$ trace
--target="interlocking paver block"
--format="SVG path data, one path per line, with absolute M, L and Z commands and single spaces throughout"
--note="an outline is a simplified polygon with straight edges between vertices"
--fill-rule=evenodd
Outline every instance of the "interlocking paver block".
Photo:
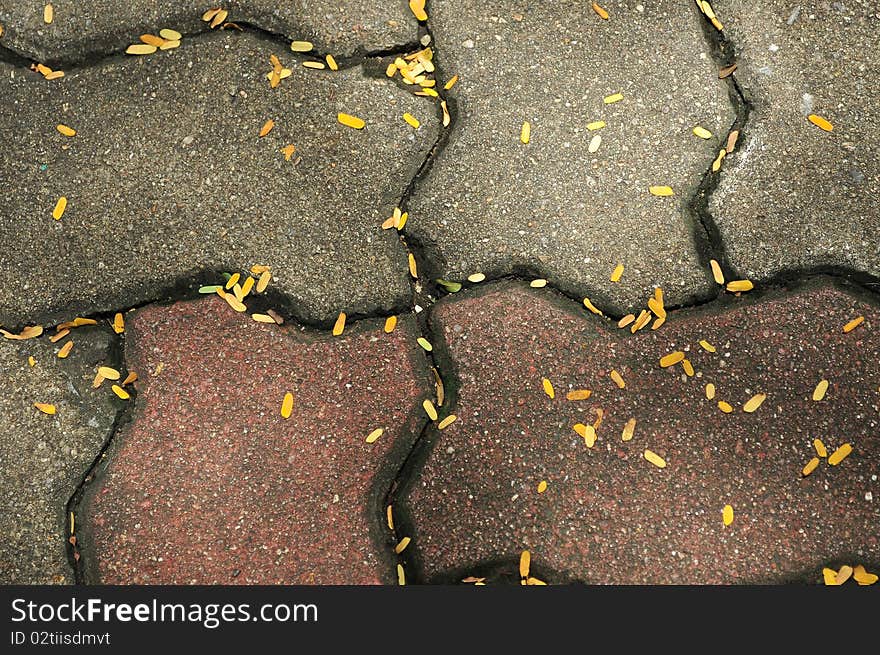
M 435 139 L 436 116 L 430 103 L 356 68 L 338 72 L 307 70 L 293 54 L 250 34 L 209 35 L 175 50 L 83 68 L 51 82 L 31 72 L 2 67 L 4 103 L 10 110 L 0 115 L 0 128 L 9 137 L 1 155 L 0 184 L 7 193 L 0 217 L 0 241 L 4 248 L 0 271 L 7 281 L 0 293 L 0 322 L 15 324 L 28 319 L 62 317 L 75 311 L 111 310 L 155 298 L 160 289 L 199 271 L 218 268 L 248 269 L 254 264 L 271 264 L 276 288 L 295 299 L 304 318 L 330 320 L 339 312 L 372 313 L 404 306 L 409 295 L 406 256 L 396 236 L 380 229 Z M 272 52 L 294 71 L 275 90 L 267 82 Z M 367 122 L 363 131 L 337 124 L 338 111 L 357 115 Z M 67 209 L 59 221 L 53 220 L 52 210 L 60 196 L 68 197 Z M 408 110 L 424 122 L 414 131 L 401 117 Z M 72 139 L 55 131 L 59 122 L 78 131 Z M 267 119 L 275 120 L 275 128 L 262 139 L 257 135 Z M 279 150 L 290 143 L 297 149 L 289 162 Z
M 877 502 L 880 446 L 880 308 L 829 287 L 780 294 L 754 302 L 743 301 L 720 313 L 689 310 L 673 314 L 661 329 L 635 334 L 583 317 L 583 310 L 551 293 L 503 283 L 469 297 L 450 297 L 439 304 L 435 314 L 460 380 L 456 422 L 441 432 L 419 478 L 414 479 L 408 503 L 415 528 L 414 542 L 427 578 L 436 580 L 484 562 L 509 561 L 513 572 L 521 549 L 530 549 L 535 566 L 590 583 L 743 583 L 822 580 L 821 566 L 833 562 L 880 566 L 880 506 Z M 849 441 L 854 452 L 836 467 L 824 462 L 805 479 L 800 472 L 815 454 L 811 441 L 821 437 L 830 452 Z M 681 367 L 659 368 L 660 356 L 682 349 L 697 372 L 688 378 Z M 592 449 L 572 428 L 577 423 L 593 425 L 599 409 L 605 411 Z M 744 413 L 743 404 L 756 393 L 766 393 L 766 401 L 753 413 Z M 817 402 L 810 397 L 822 378 L 831 381 L 826 398 Z M 867 319 L 861 327 L 845 335 L 841 327 L 858 314 Z M 569 389 L 592 389 L 589 400 L 567 401 Z M 642 457 L 647 448 L 666 459 L 661 470 Z M 623 442 L 622 430 L 630 418 L 637 419 L 633 438 Z M 734 509 L 734 523 L 724 526 L 721 510 L 729 503 Z M 553 401 L 542 391 L 542 376 L 556 387 Z M 609 377 L 617 369 L 627 385 L 621 390 Z M 716 399 L 707 400 L 704 388 L 710 382 L 716 386 Z M 696 344 L 703 338 L 718 350 L 713 355 Z M 729 401 L 735 411 L 725 415 L 715 403 Z M 549 482 L 545 493 L 536 492 L 541 479 Z
M 834 266 L 854 269 L 876 276 L 880 275 L 880 165 L 875 154 L 880 146 L 880 105 L 871 98 L 876 81 L 874 65 L 880 55 L 880 15 L 875 1 L 797 4 L 776 0 L 758 3 L 724 0 L 713 4 L 721 16 L 726 31 L 737 47 L 738 67 L 735 75 L 754 107 L 736 151 L 725 160 L 720 186 L 712 197 L 710 207 L 725 244 L 730 262 L 744 275 L 758 279 L 793 270 Z M 807 120 L 812 113 L 831 121 L 834 131 L 826 132 Z
M 381 500 L 418 433 L 419 398 L 431 392 L 414 318 L 403 315 L 392 334 L 384 334 L 381 321 L 372 320 L 350 325 L 341 336 L 253 322 L 217 298 L 139 310 L 129 322 L 126 344 L 127 365 L 142 376 L 132 422 L 116 436 L 106 470 L 88 493 L 83 527 L 87 555 L 93 562 L 86 575 L 105 583 L 343 584 L 391 582 L 394 568 L 380 526 L 384 512 Z M 283 419 L 280 410 L 286 392 L 295 395 L 291 418 Z M 378 426 L 386 432 L 370 445 L 364 439 Z
M 312 41 L 318 51 L 344 57 L 398 47 L 416 40 L 417 24 L 405 1 L 348 0 L 343 3 L 329 3 L 322 0 L 234 0 L 215 3 L 192 0 L 128 0 L 122 3 L 111 0 L 53 0 L 54 16 L 52 23 L 46 25 L 43 14 L 46 0 L 0 0 L 0 22 L 5 28 L 0 44 L 24 56 L 40 61 L 77 61 L 122 50 L 144 33 L 158 34 L 161 28 L 171 28 L 185 35 L 211 29 L 201 16 L 210 8 L 221 7 L 228 11 L 227 21 L 253 25 L 292 40 Z
M 438 61 L 445 78 L 458 73 L 460 80 L 451 90 L 458 119 L 450 139 L 412 199 L 408 229 L 439 252 L 441 277 L 457 279 L 478 271 L 497 275 L 515 271 L 537 273 L 574 295 L 588 294 L 619 311 L 639 302 L 661 284 L 674 304 L 708 292 L 707 278 L 699 263 L 693 240 L 693 220 L 687 205 L 717 151 L 717 138 L 705 142 L 691 133 L 698 123 L 723 138 L 735 117 L 701 31 L 700 19 L 693 3 L 659 3 L 641 8 L 610 6 L 612 20 L 602 21 L 588 3 L 550 2 L 513 6 L 506 2 L 432 1 L 429 16 L 437 41 Z M 653 185 L 671 185 L 674 197 L 655 197 L 648 192 Z M 608 281 L 617 263 L 625 264 L 624 285 Z M 521 125 L 529 120 L 532 132 L 528 146 L 520 142 Z M 591 154 L 588 147 L 594 136 L 602 136 L 598 151 Z M 603 98 L 622 92 L 621 102 L 605 104 Z M 590 132 L 587 125 L 604 120 L 605 128 Z
M 93 328 L 78 328 L 68 338 L 53 344 L 46 335 L 27 341 L 0 340 L 0 514 L 3 518 L 3 538 L 0 542 L 0 584 L 52 584 L 73 582 L 72 571 L 68 565 L 65 542 L 68 526 L 65 510 L 66 503 L 99 452 L 112 427 L 119 402 L 107 386 L 96 390 L 91 385 L 97 366 L 109 363 L 109 337 L 106 332 Z M 33 405 L 38 402 L 55 405 L 55 415 L 43 414 Z M 59 359 L 57 353 L 69 339 L 75 343 L 67 358 Z M 36 363 L 32 368 L 27 361 L 32 355 Z

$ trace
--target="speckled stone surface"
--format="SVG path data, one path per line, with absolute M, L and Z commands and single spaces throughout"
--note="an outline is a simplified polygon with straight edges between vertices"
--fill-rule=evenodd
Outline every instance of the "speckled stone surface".
M 0 113 L 0 129 L 9 136 L 0 157 L 0 186 L 8 190 L 0 218 L 0 271 L 7 283 L 0 291 L 0 325 L 65 317 L 69 314 L 117 309 L 162 296 L 163 290 L 200 271 L 249 269 L 254 264 L 272 265 L 275 289 L 293 298 L 303 319 L 331 321 L 341 309 L 351 314 L 389 312 L 406 305 L 410 294 L 405 253 L 396 236 L 380 228 L 433 143 L 437 120 L 430 104 L 384 79 L 372 78 L 359 67 L 338 72 L 303 69 L 301 57 L 257 36 L 227 32 L 184 43 L 179 49 L 99 63 L 50 82 L 37 73 L 0 64 L 5 112 Z M 294 72 L 272 90 L 266 78 L 273 52 Z M 337 123 L 338 111 L 357 115 L 368 123 L 361 131 Z M 61 195 L 69 199 L 62 220 L 53 220 L 52 210 Z M 422 127 L 416 131 L 401 119 L 406 110 L 422 118 Z M 60 122 L 78 131 L 71 139 L 55 131 Z M 275 128 L 262 139 L 257 134 L 269 118 L 275 121 Z M 290 143 L 297 149 L 290 161 L 279 151 Z
M 656 332 L 631 333 L 595 319 L 553 292 L 504 283 L 440 302 L 435 317 L 458 375 L 457 421 L 434 437 L 435 446 L 410 493 L 408 504 L 415 529 L 413 547 L 427 580 L 459 579 L 488 562 L 507 562 L 514 573 L 520 550 L 530 549 L 534 565 L 562 578 L 594 583 L 700 584 L 822 582 L 821 567 L 828 562 L 880 566 L 880 431 L 880 308 L 828 286 L 771 295 L 756 302 L 743 298 L 716 315 L 694 311 L 676 313 Z M 836 467 L 824 462 L 806 479 L 800 472 L 815 454 L 811 441 L 818 436 L 831 451 L 848 441 L 854 452 Z M 689 379 L 680 367 L 660 369 L 659 357 L 683 349 L 697 373 Z M 594 424 L 599 409 L 605 413 L 593 448 L 572 430 L 574 423 Z M 822 377 L 831 381 L 825 400 L 814 402 L 810 396 Z M 766 393 L 766 401 L 752 414 L 741 407 L 755 393 Z M 582 387 L 593 391 L 589 400 L 568 401 L 565 393 Z M 866 318 L 862 326 L 845 335 L 841 326 L 859 314 Z M 666 459 L 662 470 L 643 458 L 646 448 Z M 637 420 L 633 438 L 622 442 L 622 428 L 631 417 Z M 721 511 L 727 503 L 735 509 L 733 525 L 724 526 Z M 542 391 L 542 376 L 556 387 L 553 401 Z M 615 368 L 627 384 L 620 390 L 608 375 Z M 717 388 L 716 399 L 708 401 L 703 388 L 711 381 Z M 735 408 L 729 415 L 721 412 L 716 403 L 723 398 Z M 700 349 L 701 338 L 716 346 L 715 354 Z M 545 493 L 536 492 L 541 479 L 549 482 Z
M 133 421 L 119 432 L 97 480 L 87 491 L 82 526 L 87 579 L 104 583 L 137 584 L 368 584 L 394 581 L 390 535 L 382 532 L 383 496 L 418 433 L 420 397 L 431 392 L 413 318 L 403 315 L 393 333 L 383 333 L 381 321 L 368 321 L 349 326 L 341 336 L 258 323 L 215 298 L 139 310 L 129 322 L 126 357 L 130 367 L 142 374 Z M 279 413 L 286 392 L 295 394 L 292 416 L 285 420 Z M 379 426 L 386 432 L 370 445 L 364 438 Z
M 106 331 L 84 327 L 72 331 L 71 335 L 54 344 L 49 341 L 49 332 L 38 338 L 24 341 L 0 340 L 0 514 L 3 526 L 3 538 L 0 542 L 0 584 L 56 584 L 73 582 L 72 570 L 67 562 L 66 543 L 68 526 L 65 509 L 66 504 L 108 437 L 118 408 L 123 404 L 108 387 L 93 389 L 91 385 L 97 366 L 110 363 L 110 339 Z M 54 404 L 57 413 L 48 416 L 34 407 L 35 402 Z M 64 360 L 57 357 L 58 352 L 70 339 L 75 345 Z M 35 366 L 29 366 L 28 356 L 34 356 Z
M 493 276 L 518 271 L 548 278 L 572 295 L 586 295 L 619 312 L 639 303 L 659 284 L 666 289 L 671 305 L 711 292 L 693 243 L 693 218 L 687 206 L 735 116 L 703 35 L 700 18 L 693 3 L 643 3 L 606 3 L 612 19 L 601 20 L 586 2 L 467 2 L 463 0 L 432 1 L 429 12 L 442 77 L 460 76 L 450 93 L 457 121 L 448 142 L 411 200 L 408 230 L 436 254 L 436 276 L 457 280 L 477 271 Z M 653 185 L 671 185 L 676 195 L 657 198 L 648 192 Z M 609 276 L 618 263 L 625 264 L 624 284 L 609 282 Z M 691 134 L 697 124 L 717 135 L 706 142 Z M 523 121 L 531 122 L 530 144 L 519 142 Z M 596 135 L 602 138 L 598 151 L 590 154 L 588 145 Z M 621 102 L 605 105 L 603 97 L 623 93 Z M 586 125 L 603 120 L 607 127 L 591 132 Z
M 876 83 L 875 65 L 880 55 L 880 7 L 872 0 L 794 3 L 777 0 L 758 3 L 733 0 L 713 2 L 736 49 L 739 62 L 735 77 L 754 106 L 737 150 L 725 160 L 721 182 L 709 205 L 726 246 L 729 261 L 744 276 L 761 279 L 786 271 L 836 266 L 880 276 L 880 165 L 875 154 L 880 146 L 880 104 L 872 100 Z M 833 132 L 825 132 L 808 121 L 809 114 L 818 114 L 833 123 Z
M 60 61 L 73 62 L 122 50 L 144 33 L 157 34 L 161 28 L 171 28 L 186 35 L 211 29 L 200 17 L 210 8 L 221 7 L 228 11 L 227 22 L 253 25 L 291 40 L 307 40 L 313 42 L 317 50 L 334 54 L 340 58 L 399 46 L 416 40 L 417 24 L 405 1 L 348 0 L 343 3 L 330 3 L 319 0 L 230 0 L 214 4 L 195 0 L 131 0 L 119 3 L 111 0 L 53 0 L 54 17 L 50 25 L 44 22 L 45 0 L 0 0 L 0 23 L 5 29 L 0 44 L 26 57 L 45 62 Z

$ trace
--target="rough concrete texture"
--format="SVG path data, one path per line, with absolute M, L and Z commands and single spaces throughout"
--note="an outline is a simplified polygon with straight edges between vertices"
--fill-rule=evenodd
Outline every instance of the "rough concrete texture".
M 381 2 L 373 0 L 349 0 L 343 3 L 328 3 L 321 0 L 235 0 L 216 3 L 192 0 L 133 0 L 119 3 L 112 0 L 53 0 L 54 18 L 50 24 L 44 23 L 45 0 L 0 0 L 0 24 L 5 28 L 0 44 L 23 56 L 42 62 L 73 62 L 122 50 L 144 33 L 157 34 L 161 28 L 170 28 L 187 35 L 212 29 L 201 17 L 209 8 L 222 7 L 228 11 L 227 22 L 253 25 L 291 40 L 306 40 L 314 43 L 316 50 L 343 58 L 403 45 L 417 39 L 417 24 L 405 1 Z
M 760 279 L 788 270 L 840 266 L 880 276 L 880 231 L 877 227 L 880 205 L 880 166 L 875 155 L 880 145 L 880 105 L 870 100 L 876 86 L 875 63 L 880 55 L 880 13 L 876 2 L 865 0 L 842 3 L 745 2 L 738 0 L 724 0 L 714 3 L 739 56 L 736 77 L 754 107 L 737 150 L 725 160 L 721 183 L 709 205 L 725 243 L 730 263 L 743 275 Z M 808 121 L 809 114 L 818 114 L 833 123 L 833 132 L 825 132 Z
M 97 366 L 110 362 L 108 332 L 95 328 L 80 328 L 53 345 L 47 336 L 25 341 L 0 340 L 0 515 L 3 519 L 3 538 L 0 542 L 0 584 L 47 584 L 70 583 L 73 579 L 66 552 L 67 524 L 64 507 L 107 438 L 120 403 L 107 387 L 95 390 L 90 386 Z M 57 413 L 48 416 L 34 407 L 35 402 L 54 404 Z M 60 360 L 56 354 L 69 339 L 75 343 L 68 357 Z M 35 357 L 36 366 L 29 366 L 28 356 Z
M 418 327 L 410 316 L 401 316 L 395 332 L 386 335 L 379 320 L 352 324 L 341 336 L 257 323 L 215 298 L 139 310 L 129 323 L 125 357 L 142 381 L 132 422 L 116 436 L 106 471 L 88 492 L 83 522 L 84 542 L 92 563 L 85 575 L 102 583 L 357 584 L 392 582 L 394 568 L 388 534 L 379 529 L 383 516 L 382 498 L 419 431 L 421 397 L 431 393 L 424 357 L 415 342 Z M 286 392 L 294 393 L 293 413 L 286 421 L 279 413 Z M 372 445 L 364 439 L 379 426 L 386 430 Z
M 444 77 L 461 76 L 451 91 L 458 120 L 449 141 L 411 201 L 409 231 L 436 248 L 442 278 L 460 279 L 476 271 L 492 275 L 525 270 L 548 278 L 573 295 L 587 294 L 617 312 L 641 301 L 661 284 L 674 304 L 708 291 L 706 273 L 700 268 L 693 241 L 689 201 L 717 151 L 718 137 L 724 138 L 735 117 L 702 34 L 699 17 L 692 3 L 646 3 L 641 12 L 630 4 L 606 3 L 613 19 L 602 21 L 587 3 L 466 2 L 461 0 L 432 2 L 429 13 Z M 654 197 L 648 191 L 651 185 L 671 185 L 674 197 Z M 625 264 L 624 284 L 609 282 L 609 276 L 618 263 Z M 718 136 L 705 142 L 691 134 L 697 124 Z M 523 121 L 531 122 L 530 144 L 519 142 Z M 620 92 L 625 98 L 616 104 L 605 104 L 602 98 Z M 603 138 L 597 153 L 587 149 L 596 134 Z M 591 133 L 586 125 L 603 120 L 608 126 Z
M 0 219 L 0 240 L 5 250 L 0 269 L 7 283 L 0 292 L 0 324 L 54 318 L 78 311 L 110 310 L 156 297 L 162 288 L 203 269 L 248 269 L 254 264 L 271 264 L 276 288 L 295 299 L 304 318 L 330 320 L 340 311 L 369 313 L 404 305 L 409 295 L 406 258 L 397 236 L 380 230 L 434 140 L 434 107 L 383 79 L 370 78 L 359 68 L 336 72 L 303 69 L 301 59 L 256 36 L 227 33 L 186 41 L 180 49 L 101 63 L 50 82 L 33 72 L 2 67 L 4 101 L 11 110 L 0 115 L 0 127 L 9 137 L 2 154 L 0 185 L 9 190 Z M 275 90 L 267 82 L 272 52 L 294 71 Z M 368 123 L 359 131 L 336 123 L 338 111 L 357 115 Z M 423 126 L 416 131 L 400 118 L 406 110 L 420 117 Z M 53 220 L 52 211 L 60 195 L 69 200 L 61 220 Z M 62 136 L 54 127 L 60 122 L 78 131 L 75 137 Z M 275 128 L 262 139 L 257 135 L 267 120 L 275 120 Z M 279 150 L 290 143 L 297 147 L 289 162 Z M 32 283 L 34 270 L 41 270 L 39 284 Z
M 863 563 L 871 570 L 880 566 L 880 456 L 880 336 L 880 308 L 827 286 L 785 293 L 753 302 L 742 299 L 719 315 L 683 310 L 655 332 L 631 333 L 583 315 L 582 309 L 552 293 L 504 283 L 439 305 L 435 313 L 459 379 L 458 421 L 441 432 L 421 474 L 414 482 L 408 503 L 415 528 L 414 542 L 427 579 L 466 575 L 486 562 L 507 561 L 514 572 L 521 549 L 530 549 L 535 567 L 589 583 L 775 583 L 792 580 L 821 583 L 823 563 Z M 853 453 L 836 467 L 824 462 L 806 479 L 800 471 L 814 455 L 812 440 L 821 437 L 830 453 L 845 442 L 852 443 Z M 660 369 L 658 358 L 676 349 L 685 351 L 697 374 L 688 379 L 681 365 Z M 572 428 L 575 423 L 593 424 L 600 408 L 605 413 L 592 449 Z M 743 404 L 756 392 L 768 397 L 755 413 L 744 413 Z M 812 392 L 822 377 L 831 381 L 825 400 L 813 401 Z M 579 387 L 593 390 L 589 400 L 568 401 L 565 393 Z M 862 326 L 845 335 L 841 326 L 859 314 L 866 318 Z M 643 459 L 647 448 L 668 462 L 663 470 Z M 631 417 L 637 420 L 633 438 L 622 442 L 622 428 Z M 734 523 L 724 526 L 721 511 L 727 503 L 734 508 Z M 613 368 L 621 374 L 627 387 L 619 389 L 608 376 Z M 553 401 L 542 391 L 542 376 L 556 387 Z M 708 401 L 703 388 L 710 382 L 716 386 L 717 398 Z M 718 349 L 713 355 L 696 344 L 702 338 Z M 715 403 L 723 399 L 735 407 L 724 415 Z M 545 493 L 536 492 L 541 479 L 549 482 Z

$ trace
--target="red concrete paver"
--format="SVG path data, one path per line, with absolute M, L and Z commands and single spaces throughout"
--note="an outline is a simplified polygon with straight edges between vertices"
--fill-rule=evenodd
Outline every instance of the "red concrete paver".
M 350 324 L 342 336 L 253 322 L 246 314 L 236 314 L 220 298 L 213 299 L 140 309 L 128 321 L 125 352 L 129 369 L 140 373 L 133 421 L 117 436 L 106 471 L 89 493 L 83 528 L 91 546 L 91 577 L 108 584 L 279 583 L 358 584 L 393 582 L 394 564 L 383 554 L 379 529 L 383 516 L 381 498 L 419 431 L 421 397 L 431 392 L 414 318 L 402 315 L 394 333 L 384 334 L 379 320 Z M 291 418 L 284 420 L 279 411 L 287 391 L 296 397 Z M 386 431 L 374 444 L 365 443 L 366 435 L 379 426 Z
M 880 362 L 880 309 L 833 288 L 812 288 L 752 301 L 745 297 L 729 310 L 675 312 L 658 331 L 630 332 L 602 322 L 553 292 L 504 282 L 467 297 L 452 297 L 438 304 L 435 315 L 459 376 L 458 421 L 442 432 L 407 500 L 415 532 L 414 548 L 427 580 L 445 579 L 489 562 L 509 561 L 514 571 L 521 549 L 530 549 L 534 567 L 591 583 L 756 583 L 804 580 L 820 582 L 823 563 L 880 565 Z M 816 455 L 811 442 L 818 436 L 831 451 L 848 441 L 854 452 L 837 467 L 824 462 L 807 478 L 801 469 Z M 680 366 L 661 370 L 658 358 L 674 350 L 684 350 L 697 372 L 689 379 Z M 594 447 L 589 448 L 571 426 L 595 423 L 597 408 L 605 411 Z M 768 394 L 765 403 L 751 415 L 743 411 L 742 403 L 758 392 Z M 588 401 L 568 401 L 565 392 L 579 387 L 594 391 Z M 826 398 L 818 403 L 810 397 L 822 377 L 831 381 Z M 645 448 L 660 454 L 668 464 L 661 470 L 643 458 Z M 629 418 L 638 419 L 633 439 L 623 443 L 622 429 Z M 841 327 L 859 314 L 866 323 L 847 335 Z M 721 511 L 727 503 L 735 509 L 733 525 L 724 526 Z M 556 387 L 553 401 L 542 391 L 542 376 Z M 627 385 L 620 390 L 608 376 L 615 368 Z M 707 382 L 716 384 L 717 398 L 707 401 L 704 389 Z M 720 398 L 735 406 L 731 415 L 717 409 Z M 718 348 L 714 355 L 699 348 L 701 338 Z M 541 479 L 549 482 L 545 493 L 536 492 Z

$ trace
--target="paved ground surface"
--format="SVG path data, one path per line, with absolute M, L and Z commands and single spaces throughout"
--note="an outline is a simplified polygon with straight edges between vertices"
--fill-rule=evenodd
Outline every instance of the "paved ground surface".
M 530 549 L 535 568 L 546 567 L 564 579 L 623 584 L 721 584 L 776 581 L 787 575 L 815 579 L 825 562 L 836 558 L 880 562 L 880 504 L 870 499 L 880 488 L 876 475 L 880 444 L 880 368 L 866 331 L 844 334 L 840 328 L 855 316 L 864 315 L 868 330 L 880 321 L 879 308 L 827 287 L 744 303 L 723 313 L 678 312 L 663 329 L 635 334 L 585 317 L 578 305 L 551 292 L 507 283 L 438 306 L 435 314 L 460 384 L 455 423 L 434 437 L 435 445 L 413 488 L 409 502 L 419 558 L 428 577 L 458 571 L 464 561 L 480 565 L 506 559 L 515 562 L 521 549 Z M 821 438 L 830 451 L 849 441 L 854 453 L 836 467 L 825 464 L 805 479 L 801 470 L 815 454 L 812 439 Z M 661 369 L 660 357 L 681 350 L 695 370 L 689 378 L 680 365 Z M 577 424 L 595 426 L 599 413 L 603 414 L 591 448 L 572 427 Z M 762 392 L 768 399 L 753 413 L 743 412 L 744 402 Z M 662 470 L 643 458 L 647 448 L 667 460 Z M 830 380 L 824 400 L 811 400 L 820 379 Z M 593 391 L 587 400 L 568 400 L 566 394 L 576 388 Z M 721 509 L 729 503 L 734 509 L 734 523 L 724 526 Z M 632 438 L 624 442 L 622 429 L 631 418 L 636 420 Z M 543 392 L 542 377 L 553 383 L 555 399 Z M 735 411 L 723 414 L 716 403 L 727 400 Z M 623 390 L 609 376 L 613 369 L 623 377 Z M 714 384 L 716 396 L 708 401 L 704 387 Z M 717 352 L 705 352 L 698 341 L 706 340 Z
M 5 583 L 32 584 L 51 584 L 73 581 L 73 573 L 67 562 L 66 539 L 69 527 L 64 507 L 110 434 L 120 401 L 106 388 L 93 390 L 91 385 L 97 366 L 113 363 L 110 338 L 106 331 L 95 327 L 81 327 L 53 345 L 49 340 L 0 342 L 0 412 L 3 428 L 0 432 L 0 502 L 3 508 L 4 538 L 0 547 L 0 579 Z M 45 414 L 35 407 L 34 402 L 54 406 L 55 414 Z M 59 358 L 57 354 L 67 342 L 74 342 L 67 358 Z M 34 357 L 34 367 L 29 365 L 29 357 Z
M 880 419 L 877 110 L 872 94 L 880 17 L 871 3 L 717 2 L 715 26 L 697 3 L 435 2 L 345 3 L 243 1 L 214 6 L 187 2 L 55 2 L 50 22 L 43 3 L 0 1 L 0 128 L 7 137 L 0 152 L 0 328 L 0 514 L 5 517 L 0 582 L 355 583 L 520 582 L 519 554 L 532 552 L 530 577 L 554 583 L 821 583 L 844 564 L 880 570 L 878 423 Z M 827 456 L 805 477 L 818 437 L 833 451 L 848 442 L 853 453 L 833 467 Z M 695 370 L 659 367 L 660 356 L 681 349 Z M 124 54 L 142 36 L 167 48 L 145 56 Z M 95 320 L 55 342 L 49 338 L 77 315 Z M 100 364 L 139 379 L 94 382 Z M 181 31 L 181 44 L 155 40 L 163 27 Z M 767 400 L 752 414 L 742 406 L 760 392 Z M 823 400 L 810 399 L 821 379 L 830 381 Z M 287 391 L 295 397 L 289 419 L 280 413 Z M 647 448 L 666 461 L 663 469 L 643 458 Z M 311 52 L 292 52 L 291 41 L 311 41 Z M 590 399 L 567 400 L 574 388 L 590 389 Z M 621 438 L 628 419 L 636 419 L 632 440 Z M 75 343 L 67 358 L 56 356 L 69 338 Z M 33 403 L 52 403 L 57 413 L 43 414 Z

